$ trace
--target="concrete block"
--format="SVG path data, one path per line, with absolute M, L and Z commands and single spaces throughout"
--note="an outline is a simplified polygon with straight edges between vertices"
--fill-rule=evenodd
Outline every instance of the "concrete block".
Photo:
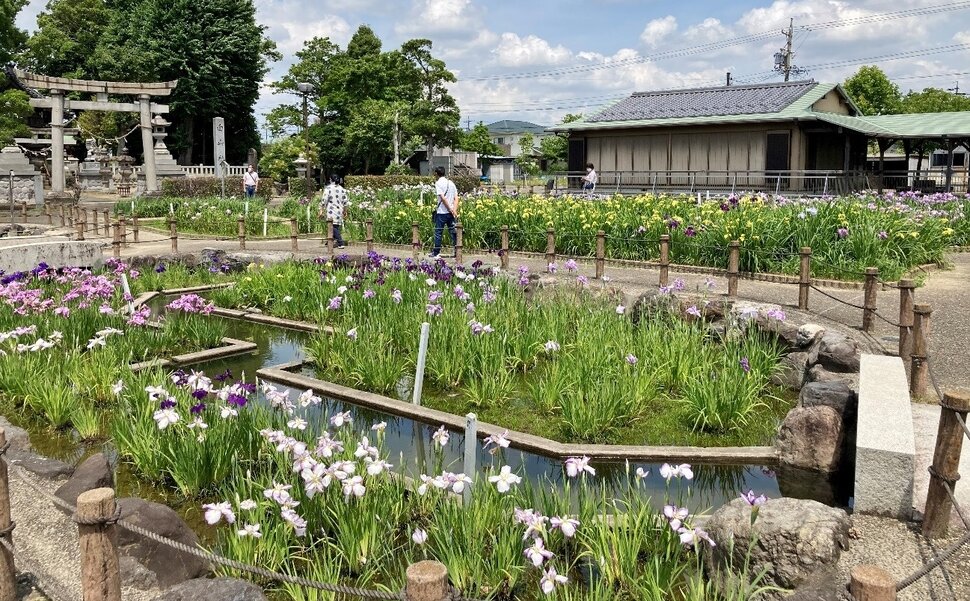
M 863 354 L 861 358 L 856 445 L 855 500 L 854 510 L 858 512 L 907 519 L 911 517 L 913 502 L 913 484 L 915 457 L 915 442 L 911 404 L 905 370 L 901 358 Z
M 38 238 L 33 238 L 34 242 L 18 243 L 17 238 L 7 238 L 0 246 L 0 269 L 7 273 L 22 271 L 28 271 L 36 267 L 42 261 L 53 267 L 100 267 L 103 262 L 103 256 L 100 242 L 76 241 L 51 241 L 37 242 Z

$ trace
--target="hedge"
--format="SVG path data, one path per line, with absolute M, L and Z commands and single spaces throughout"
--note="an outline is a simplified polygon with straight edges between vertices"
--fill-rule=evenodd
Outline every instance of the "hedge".
M 345 179 L 345 188 L 362 188 L 372 190 L 377 190 L 391 188 L 395 186 L 415 186 L 421 184 L 433 185 L 436 178 L 429 176 L 405 175 L 388 175 L 370 176 L 348 175 Z M 480 179 L 475 176 L 455 176 L 451 178 L 459 192 L 464 194 L 474 191 L 480 184 Z
M 222 179 L 215 177 L 201 176 L 197 177 L 171 178 L 163 179 L 161 191 L 164 196 L 184 198 L 215 197 L 220 197 L 222 192 Z M 226 177 L 225 190 L 226 197 L 242 197 L 244 194 L 240 177 Z M 261 176 L 256 196 L 268 201 L 272 197 L 274 188 L 272 179 Z

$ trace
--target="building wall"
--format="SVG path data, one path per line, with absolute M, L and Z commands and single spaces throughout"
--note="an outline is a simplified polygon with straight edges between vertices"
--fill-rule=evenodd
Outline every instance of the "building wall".
M 852 115 L 850 107 L 842 96 L 834 89 L 817 101 L 812 105 L 812 109 L 819 112 L 826 112 L 847 115 Z
M 521 138 L 525 135 L 520 132 L 515 134 L 495 134 L 491 136 L 492 142 L 499 145 L 506 154 L 506 156 L 517 157 L 522 154 L 520 144 Z M 547 136 L 542 134 L 533 134 L 534 146 L 538 150 L 540 140 Z

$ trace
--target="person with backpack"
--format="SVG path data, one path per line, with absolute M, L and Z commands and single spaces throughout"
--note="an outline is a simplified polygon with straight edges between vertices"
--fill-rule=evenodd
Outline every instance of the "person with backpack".
M 436 258 L 440 255 L 443 230 L 447 226 L 453 245 L 457 245 L 455 222 L 458 216 L 458 203 L 457 190 L 455 184 L 445 176 L 445 169 L 437 166 L 434 171 L 438 179 L 435 184 L 437 202 L 433 216 L 434 234 L 431 258 Z

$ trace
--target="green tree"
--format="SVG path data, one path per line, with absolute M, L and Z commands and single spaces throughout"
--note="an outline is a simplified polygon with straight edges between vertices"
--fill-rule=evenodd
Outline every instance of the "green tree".
M 459 147 L 464 150 L 477 153 L 482 156 L 498 156 L 502 154 L 502 149 L 492 141 L 488 127 L 481 121 L 470 130 L 462 135 Z
M 909 91 L 902 100 L 902 112 L 911 113 L 925 113 L 948 112 L 970 111 L 970 97 L 958 95 L 948 91 L 936 88 L 927 88 L 919 92 Z
M 899 113 L 902 106 L 902 100 L 900 91 L 897 85 L 891 82 L 882 70 L 875 66 L 862 66 L 859 71 L 844 82 L 843 87 L 864 115 L 882 115 Z
M 358 104 L 352 114 L 350 122 L 344 131 L 344 151 L 353 164 L 362 164 L 363 174 L 369 174 L 372 166 L 377 165 L 381 167 L 387 165 L 387 158 L 391 148 L 393 128 L 393 113 L 389 103 L 379 100 L 367 100 Z
M 433 57 L 431 40 L 424 39 L 412 39 L 402 45 L 401 52 L 413 69 L 411 80 L 419 91 L 419 98 L 414 104 L 411 113 L 412 132 L 423 140 L 430 156 L 436 146 L 457 145 L 460 137 L 460 113 L 457 103 L 448 91 L 447 84 L 457 81 L 454 74 L 448 70 L 444 62 Z
M 522 172 L 530 176 L 534 176 L 539 174 L 539 166 L 534 153 L 536 153 L 534 136 L 530 133 L 526 133 L 519 139 L 520 154 L 515 160 Z
M 285 182 L 289 179 L 297 176 L 295 162 L 304 151 L 304 140 L 299 136 L 292 136 L 277 140 L 271 143 L 263 145 L 261 158 L 259 162 L 259 171 L 261 175 L 269 177 L 275 182 Z M 312 158 L 318 155 L 318 149 L 311 144 L 310 152 L 311 158 L 311 166 L 318 166 Z
M 18 13 L 27 4 L 27 0 L 0 0 L 0 64 L 5 64 L 12 59 L 22 48 L 27 39 L 27 33 L 16 27 L 15 20 Z
M 13 89 L 5 89 L 7 84 L 5 77 L 0 72 L 0 96 L 0 147 L 5 146 L 12 143 L 15 137 L 28 136 L 30 131 L 27 125 L 27 118 L 32 114 L 33 110 L 29 105 L 29 96 L 21 90 Z
M 542 157 L 550 163 L 550 171 L 565 171 L 568 151 L 568 134 L 557 134 L 544 137 L 540 142 L 539 150 Z M 583 118 L 582 114 L 566 114 L 560 123 L 564 124 L 577 121 Z
M 35 72 L 48 75 L 86 79 L 92 79 L 97 75 L 92 60 L 92 50 L 98 46 L 113 15 L 113 10 L 102 0 L 50 0 L 37 18 L 37 29 L 29 39 L 23 58 L 26 67 Z

